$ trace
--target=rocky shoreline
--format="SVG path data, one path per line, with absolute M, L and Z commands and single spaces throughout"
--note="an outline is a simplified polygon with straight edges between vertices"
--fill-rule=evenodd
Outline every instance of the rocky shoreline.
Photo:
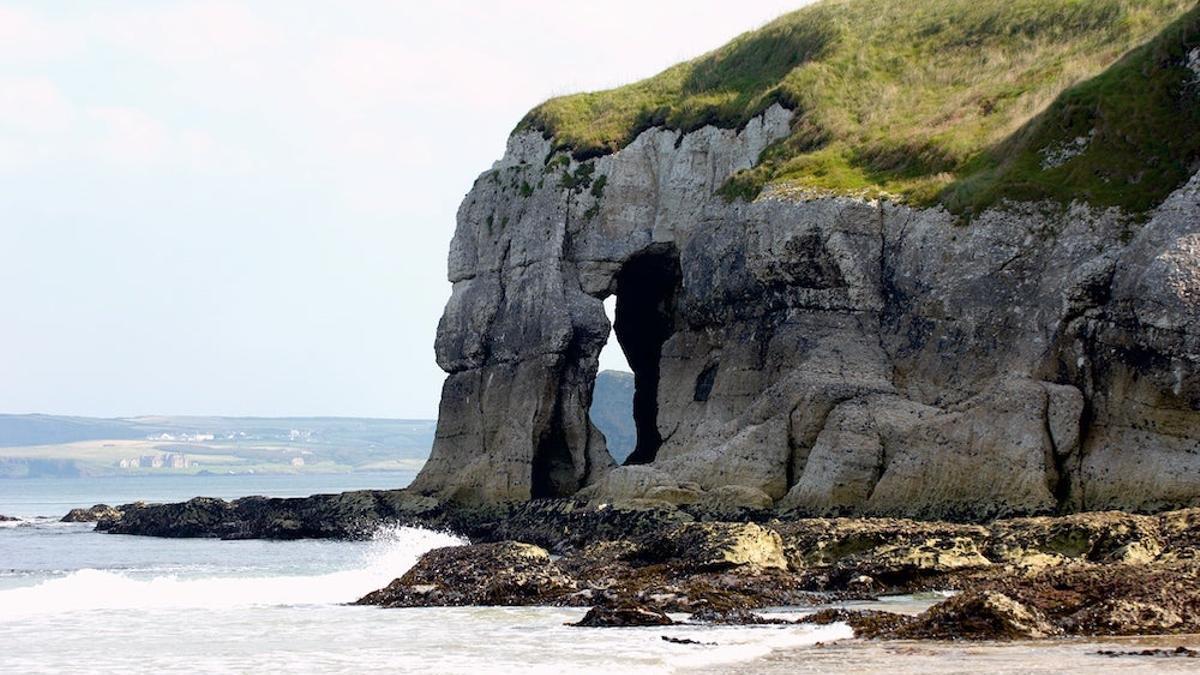
M 793 514 L 746 510 L 736 513 L 642 504 L 592 504 L 575 500 L 544 500 L 492 507 L 458 506 L 399 490 L 354 492 L 290 499 L 251 497 L 230 502 L 206 498 L 161 505 L 139 503 L 71 512 L 72 521 L 95 520 L 100 532 L 167 537 L 218 537 L 230 539 L 365 538 L 383 525 L 406 525 L 453 531 L 469 538 L 472 545 L 431 550 L 401 577 L 357 602 L 384 607 L 552 605 L 594 608 L 580 626 L 665 625 L 675 613 L 689 614 L 692 623 L 749 624 L 771 621 L 754 612 L 771 606 L 814 607 L 836 602 L 926 591 L 954 591 L 946 600 L 915 617 L 871 611 L 824 610 L 800 620 L 813 623 L 848 622 L 860 637 L 882 639 L 1024 639 L 1070 636 L 1170 635 L 1200 633 L 1200 508 L 1147 515 L 1113 512 L 1002 519 L 984 525 L 880 518 L 804 518 Z

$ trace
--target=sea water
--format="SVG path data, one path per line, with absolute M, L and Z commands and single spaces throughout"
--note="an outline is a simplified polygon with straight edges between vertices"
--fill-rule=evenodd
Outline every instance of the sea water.
M 428 549 L 467 543 L 455 534 L 384 526 L 369 541 L 224 541 L 205 539 L 160 539 L 95 533 L 91 525 L 56 522 L 69 509 L 101 502 L 176 501 L 199 495 L 234 497 L 252 494 L 287 496 L 402 485 L 411 477 L 391 473 L 330 476 L 241 476 L 18 480 L 0 481 L 0 514 L 24 518 L 18 523 L 0 523 L 0 673 L 543 673 L 667 673 L 671 672 L 870 673 L 1184 672 L 1196 668 L 1195 659 L 1111 659 L 1095 654 L 1100 649 L 1197 646 L 1195 637 L 1139 641 L 1066 640 L 1013 644 L 879 643 L 854 640 L 845 624 L 732 627 L 683 626 L 617 629 L 588 629 L 565 626 L 585 613 L 579 608 L 462 608 L 386 609 L 346 605 L 401 575 Z M 945 597 L 934 595 L 894 598 L 859 605 L 914 614 Z M 792 618 L 812 608 L 781 608 L 771 613 Z M 702 644 L 676 644 L 662 637 L 691 639 Z
M 14 480 L 0 482 L 0 513 L 25 520 L 0 524 L 0 673 L 122 672 L 187 673 L 402 672 L 427 673 L 602 673 L 667 672 L 744 663 L 777 651 L 850 637 L 846 625 L 736 628 L 679 627 L 622 629 L 583 629 L 566 626 L 586 611 L 574 608 L 445 608 L 394 610 L 346 605 L 400 576 L 428 549 L 467 543 L 457 535 L 400 527 L 383 527 L 368 541 L 224 541 L 205 539 L 160 539 L 95 533 L 91 525 L 56 522 L 69 508 L 134 500 L 171 501 L 202 495 L 233 497 L 255 494 L 287 496 L 352 489 L 396 487 L 397 474 L 341 476 Z M 688 638 L 718 646 L 673 644 L 662 637 Z

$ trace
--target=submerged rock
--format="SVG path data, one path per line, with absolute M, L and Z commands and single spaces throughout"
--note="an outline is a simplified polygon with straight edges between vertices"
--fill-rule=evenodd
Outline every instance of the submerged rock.
M 708 624 L 721 625 L 787 625 L 795 622 L 777 618 L 767 618 L 745 609 L 735 609 L 719 610 L 711 608 L 706 608 L 692 614 L 691 621 Z
M 718 646 L 718 643 L 712 642 L 704 642 L 683 638 L 679 638 L 668 636 L 660 636 L 663 641 L 674 644 L 706 646 Z
M 895 632 L 914 621 L 914 617 L 897 613 L 875 610 L 859 610 L 835 608 L 820 610 L 802 618 L 797 622 L 819 625 L 828 625 L 834 623 L 848 623 L 857 637 L 870 638 L 880 637 Z
M 0 514 L 0 522 L 13 522 L 21 520 L 19 518 L 11 517 Z
M 1104 650 L 1100 650 L 1096 652 L 1098 655 L 1116 658 L 1121 657 L 1192 658 L 1200 658 L 1200 652 L 1181 645 L 1173 649 L 1146 649 L 1134 651 Z

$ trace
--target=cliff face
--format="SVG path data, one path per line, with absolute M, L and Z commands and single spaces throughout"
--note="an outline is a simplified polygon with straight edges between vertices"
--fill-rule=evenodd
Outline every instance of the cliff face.
M 712 194 L 735 171 L 750 165 L 767 144 L 786 133 L 791 113 L 776 105 L 739 132 L 708 127 L 690 134 L 652 129 L 619 152 L 581 164 L 551 152 L 551 142 L 532 132 L 514 135 L 504 159 L 479 179 L 461 208 L 449 266 L 454 291 L 438 331 L 437 356 L 447 373 L 433 455 L 413 489 L 469 501 L 501 501 L 576 494 L 638 496 L 665 484 L 709 491 L 731 484 L 761 490 L 780 504 L 808 511 L 966 517 L 1072 509 L 1159 509 L 1200 500 L 1200 177 L 1174 193 L 1145 223 L 1078 205 L 1064 212 L 1034 204 L 989 211 L 965 227 L 942 209 L 919 210 L 846 198 L 800 199 L 770 192 L 752 203 L 730 203 Z M 655 470 L 616 468 L 588 414 L 600 350 L 611 330 L 601 300 L 617 294 L 616 332 L 635 372 L 638 445 L 632 459 Z
M 454 291 L 437 332 L 437 361 L 447 372 L 433 454 L 413 490 L 474 503 L 565 496 L 771 503 L 815 514 L 869 514 L 959 518 L 1109 508 L 1155 510 L 1200 503 L 1200 177 L 1194 177 L 1143 217 L 1077 203 L 1008 202 L 986 209 L 965 224 L 942 207 L 916 208 L 885 200 L 809 196 L 793 187 L 770 185 L 754 201 L 729 201 L 715 194 L 737 173 L 754 167 L 769 147 L 789 136 L 798 125 L 793 113 L 776 103 L 736 130 L 708 126 L 689 132 L 652 127 L 615 152 L 579 161 L 547 135 L 529 129 L 513 134 L 504 158 L 479 178 L 461 207 L 448 268 Z M 589 415 L 599 351 L 614 329 L 635 375 L 636 448 L 624 467 L 616 467 Z M 609 327 L 602 300 L 617 295 L 616 325 Z M 1048 172 L 1073 157 L 1047 147 Z

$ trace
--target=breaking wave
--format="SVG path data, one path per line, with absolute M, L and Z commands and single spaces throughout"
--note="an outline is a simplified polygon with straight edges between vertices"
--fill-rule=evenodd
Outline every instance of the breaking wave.
M 349 603 L 385 585 L 408 570 L 422 554 L 434 548 L 467 544 L 466 540 L 451 534 L 414 528 L 393 526 L 382 528 L 374 535 L 358 565 L 353 568 L 321 574 L 287 576 L 183 577 L 172 573 L 143 579 L 116 571 L 84 569 L 32 586 L 0 591 L 0 617 L 8 617 L 92 610 L 126 610 L 176 608 L 218 609 L 257 606 L 286 606 Z

